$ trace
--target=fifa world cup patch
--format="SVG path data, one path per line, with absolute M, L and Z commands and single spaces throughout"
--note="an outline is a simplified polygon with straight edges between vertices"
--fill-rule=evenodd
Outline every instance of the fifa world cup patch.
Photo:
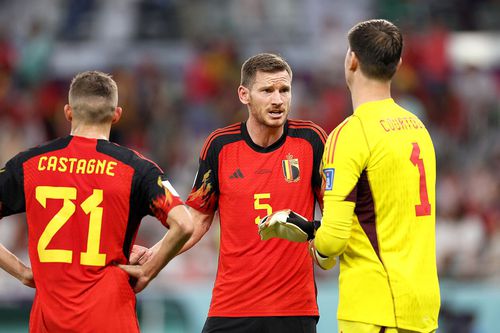
M 325 176 L 325 190 L 331 190 L 333 189 L 333 185 L 335 170 L 334 168 L 326 168 L 328 169 L 324 169 L 323 172 Z
M 293 158 L 292 154 L 288 154 L 287 159 L 283 160 L 282 161 L 282 167 L 284 176 L 286 181 L 290 183 L 291 182 L 298 182 L 300 179 L 300 174 L 299 161 L 297 158 Z

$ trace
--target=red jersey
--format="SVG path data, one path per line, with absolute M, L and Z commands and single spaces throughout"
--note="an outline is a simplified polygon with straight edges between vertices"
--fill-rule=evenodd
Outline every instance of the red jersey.
M 253 143 L 247 131 L 245 123 L 239 123 L 214 131 L 207 139 L 201 153 L 199 169 L 192 191 L 185 203 L 201 212 L 210 213 L 219 210 L 221 232 L 219 264 L 208 317 L 291 316 L 318 316 L 318 311 L 312 261 L 308 253 L 307 243 L 296 243 L 278 239 L 260 241 L 257 225 L 261 218 L 278 210 L 289 208 L 309 219 L 313 219 L 315 200 L 322 201 L 322 181 L 320 167 L 326 135 L 321 128 L 309 121 L 290 120 L 285 124 L 283 136 L 271 146 L 263 148 Z
M 139 332 L 135 308 L 136 299 L 127 274 L 114 265 L 126 263 L 141 220 L 147 214 L 154 215 L 166 225 L 166 218 L 170 209 L 183 202 L 162 186 L 163 173 L 160 168 L 133 151 L 105 140 L 68 136 L 19 154 L 8 162 L 5 168 L 0 170 L 0 217 L 26 211 L 29 234 L 29 254 L 36 287 L 36 292 L 30 318 L 30 332 L 66 333 L 71 332 Z

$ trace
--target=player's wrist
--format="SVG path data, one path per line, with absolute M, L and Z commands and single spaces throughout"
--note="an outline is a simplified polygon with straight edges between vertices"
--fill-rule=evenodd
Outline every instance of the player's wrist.
M 291 210 L 289 217 L 287 221 L 296 225 L 307 234 L 307 240 L 311 240 L 315 238 L 316 230 L 320 227 L 321 223 L 321 221 L 317 220 L 313 220 L 311 221 L 307 220 L 301 216 L 292 211 Z

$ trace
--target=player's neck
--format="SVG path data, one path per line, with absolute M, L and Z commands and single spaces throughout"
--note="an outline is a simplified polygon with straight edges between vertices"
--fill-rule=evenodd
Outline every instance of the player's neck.
M 373 80 L 367 79 L 361 76 L 358 81 L 354 82 L 351 88 L 351 95 L 353 107 L 353 111 L 357 109 L 361 105 L 368 102 L 386 99 L 391 98 L 391 88 L 390 81 L 384 82 Z
M 71 135 L 76 136 L 95 139 L 100 139 L 109 140 L 110 130 L 110 125 L 97 125 L 81 124 L 83 123 L 78 124 L 72 123 Z
M 250 119 L 246 122 L 247 131 L 250 137 L 253 142 L 257 145 L 265 148 L 270 146 L 280 139 L 283 134 L 284 130 L 284 126 L 276 127 L 271 127 L 257 122 Z

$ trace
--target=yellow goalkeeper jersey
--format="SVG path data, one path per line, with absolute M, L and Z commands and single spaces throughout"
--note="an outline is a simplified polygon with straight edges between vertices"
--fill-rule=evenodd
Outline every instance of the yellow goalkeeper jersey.
M 436 167 L 434 147 L 429 134 L 422 122 L 414 115 L 399 106 L 391 99 L 364 103 L 331 133 L 326 144 L 323 159 L 323 171 L 325 178 L 324 210 L 322 226 L 316 231 L 315 246 L 319 252 L 326 255 L 339 255 L 340 266 L 338 319 L 362 322 L 423 332 L 429 332 L 437 328 L 440 298 L 435 256 L 435 195 Z

